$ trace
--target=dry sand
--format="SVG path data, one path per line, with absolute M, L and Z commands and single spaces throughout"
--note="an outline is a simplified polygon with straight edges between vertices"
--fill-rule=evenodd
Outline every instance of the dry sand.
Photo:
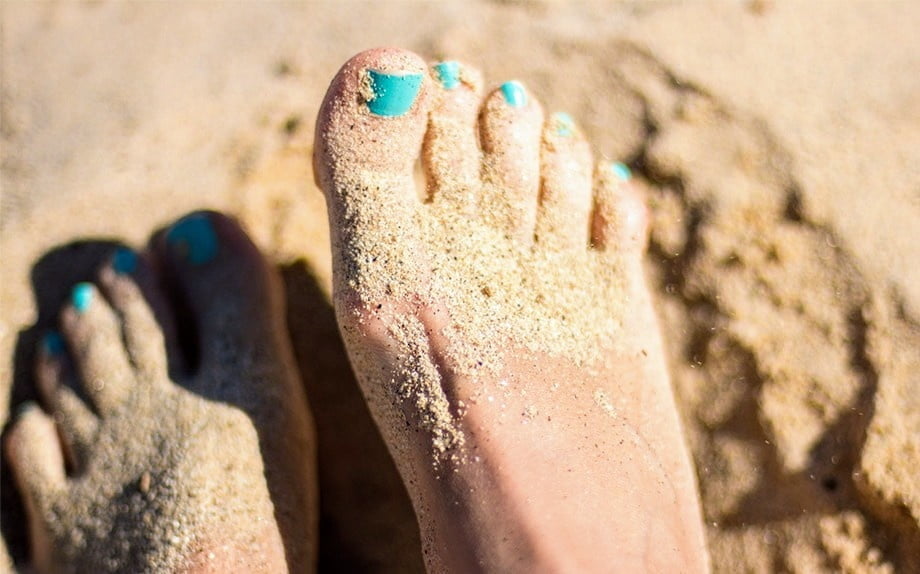
M 47 326 L 72 282 L 86 276 L 113 238 L 139 247 L 154 229 L 195 208 L 210 207 L 236 214 L 282 270 L 288 287 L 290 329 L 320 430 L 323 566 L 327 571 L 419 570 L 418 541 L 407 499 L 360 399 L 336 333 L 328 300 L 330 262 L 324 206 L 309 169 L 313 123 L 328 82 L 346 58 L 367 47 L 390 44 L 479 63 L 492 83 L 519 78 L 552 109 L 575 116 L 601 155 L 627 160 L 648 184 L 655 222 L 649 266 L 670 349 L 675 386 L 700 479 L 709 539 L 716 572 L 920 572 L 920 379 L 920 241 L 920 44 L 915 40 L 920 4 L 907 2 L 821 3 L 723 2 L 714 4 L 496 3 L 200 4 L 39 3 L 13 1 L 2 4 L 2 209 L 0 215 L 0 416 L 33 393 L 28 369 L 38 324 Z M 1 524 L 8 553 L 20 561 L 25 553 L 21 511 L 4 466 Z

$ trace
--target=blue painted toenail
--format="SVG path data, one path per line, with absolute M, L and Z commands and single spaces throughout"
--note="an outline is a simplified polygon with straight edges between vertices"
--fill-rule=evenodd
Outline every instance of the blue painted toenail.
M 166 236 L 167 243 L 181 257 L 193 265 L 201 265 L 212 261 L 217 255 L 219 245 L 217 236 L 210 220 L 206 214 L 195 214 L 182 219 L 169 230 Z
M 572 117 L 566 113 L 555 113 L 552 118 L 553 129 L 557 135 L 564 137 L 569 137 L 575 132 L 575 123 Z
M 126 275 L 134 272 L 137 266 L 137 256 L 132 250 L 125 248 L 120 248 L 114 253 L 112 265 L 116 273 Z
M 527 94 L 522 84 L 517 81 L 510 81 L 501 85 L 500 89 L 506 102 L 512 107 L 516 107 L 516 108 L 525 106 L 527 102 Z
M 448 90 L 454 90 L 460 83 L 460 66 L 458 62 L 454 61 L 447 61 L 436 64 L 434 67 L 438 78 L 443 87 Z
M 37 404 L 31 400 L 26 402 L 22 403 L 17 407 L 13 417 L 14 420 L 19 420 L 31 411 L 38 408 Z
M 610 168 L 614 175 L 622 182 L 626 182 L 630 180 L 632 176 L 630 169 L 624 164 L 619 162 L 615 162 L 611 164 Z
M 89 308 L 94 296 L 94 289 L 91 283 L 84 282 L 76 284 L 71 293 L 71 302 L 76 311 L 81 314 Z
M 54 331 L 45 334 L 42 340 L 42 348 L 45 353 L 50 356 L 56 356 L 62 354 L 65 348 L 64 341 L 60 334 Z
M 373 70 L 367 70 L 370 88 L 373 95 L 367 102 L 367 106 L 373 114 L 386 117 L 398 117 L 407 113 L 414 103 L 419 91 L 423 78 L 422 74 L 390 74 Z

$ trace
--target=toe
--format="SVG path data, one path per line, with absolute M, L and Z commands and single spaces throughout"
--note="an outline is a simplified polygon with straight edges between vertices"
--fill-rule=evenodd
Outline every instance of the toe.
M 486 100 L 480 117 L 480 130 L 483 152 L 483 215 L 495 225 L 506 230 L 511 236 L 526 242 L 531 242 L 535 224 L 540 178 L 540 142 L 543 123 L 543 112 L 540 105 L 519 82 L 513 81 L 504 84 L 490 94 Z
M 424 156 L 428 179 L 428 192 L 433 202 L 446 204 L 454 207 L 463 213 L 471 214 L 476 204 L 480 179 L 481 156 L 478 140 L 479 136 L 476 122 L 480 106 L 482 81 L 480 72 L 474 67 L 455 61 L 444 61 L 433 65 L 434 76 L 437 80 L 433 107 L 430 116 L 428 129 L 424 144 Z
M 321 180 L 354 177 L 353 171 L 360 170 L 398 174 L 411 178 L 427 125 L 431 82 L 426 64 L 419 56 L 405 50 L 382 48 L 363 52 L 350 59 L 340 70 L 331 83 L 321 107 L 317 123 L 316 142 L 317 177 Z M 327 164 L 326 159 L 336 160 Z
M 552 115 L 544 128 L 543 143 L 543 174 L 536 237 L 540 246 L 552 248 L 586 248 L 589 238 L 589 221 L 592 204 L 592 159 L 589 145 L 569 115 L 560 113 Z
M 430 105 L 431 79 L 425 62 L 415 54 L 400 49 L 382 48 L 360 53 L 345 64 L 331 83 L 318 116 L 314 149 L 314 171 L 317 182 L 326 196 L 332 234 L 336 289 L 355 289 L 369 297 L 384 297 L 386 293 L 376 293 L 375 285 L 363 285 L 364 278 L 389 276 L 397 280 L 409 267 L 404 260 L 418 252 L 418 226 L 415 219 L 420 205 L 414 182 L 414 167 L 420 156 Z
M 5 448 L 9 463 L 21 492 L 25 497 L 30 510 L 41 513 L 50 507 L 54 496 L 64 489 L 66 482 L 66 476 L 63 456 L 53 420 L 45 414 L 33 403 L 25 403 L 5 438 Z
M 235 220 L 213 212 L 197 212 L 177 221 L 167 232 L 157 246 L 180 303 L 188 312 L 187 320 L 181 323 L 183 328 L 195 332 L 190 338 L 196 348 L 185 352 L 191 365 L 197 363 L 197 372 L 219 373 L 248 359 L 240 354 L 252 353 L 261 348 L 271 349 L 276 343 L 277 333 L 284 332 L 284 326 L 275 323 L 283 320 L 278 280 L 269 265 Z
M 173 347 L 177 345 L 172 316 L 165 302 L 165 297 L 156 283 L 149 263 L 129 248 L 120 248 L 113 256 L 109 263 L 100 270 L 99 281 L 113 307 L 121 318 L 125 346 L 132 363 L 143 381 L 155 383 L 165 382 L 168 378 L 167 358 L 168 354 L 179 355 L 174 351 L 167 353 L 161 321 L 173 332 L 169 339 Z M 152 310 L 154 300 L 161 310 L 157 314 Z
M 73 288 L 70 303 L 64 308 L 61 321 L 63 334 L 67 341 L 76 370 L 81 379 L 85 391 L 99 413 L 104 415 L 119 407 L 126 400 L 134 381 L 134 374 L 123 342 L 120 322 L 115 313 L 94 284 L 80 283 Z
M 63 455 L 53 420 L 45 414 L 33 403 L 27 403 L 21 407 L 4 440 L 4 450 L 17 486 L 24 500 L 29 532 L 33 568 L 37 572 L 53 572 L 52 564 L 53 548 L 49 534 L 54 516 L 52 512 L 64 495 L 67 485 Z
M 592 227 L 592 242 L 597 248 L 610 252 L 616 252 L 633 259 L 640 259 L 646 248 L 648 236 L 648 215 L 646 205 L 631 178 L 630 168 L 621 163 L 602 163 L 597 167 L 596 182 L 597 180 Z
M 53 332 L 46 335 L 37 354 L 36 379 L 40 397 L 58 424 L 71 468 L 79 469 L 84 462 L 96 435 L 99 422 L 97 417 L 75 391 L 75 377 L 61 337 L 58 333 Z

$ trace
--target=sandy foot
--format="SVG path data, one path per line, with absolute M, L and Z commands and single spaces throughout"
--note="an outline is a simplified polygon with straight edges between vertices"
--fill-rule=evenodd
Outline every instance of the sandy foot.
M 705 571 L 707 563 L 697 491 L 668 380 L 660 335 L 641 267 L 647 232 L 645 209 L 623 165 L 595 161 L 574 120 L 565 114 L 547 115 L 522 84 L 509 81 L 482 98 L 480 73 L 463 63 L 443 62 L 429 68 L 417 55 L 392 48 L 363 52 L 345 64 L 330 86 L 317 122 L 314 164 L 317 181 L 326 194 L 332 231 L 336 313 L 350 356 L 371 409 L 409 489 L 422 530 L 425 558 L 430 571 L 474 572 Z
M 49 333 L 39 350 L 36 375 L 45 410 L 27 403 L 7 436 L 6 452 L 27 507 L 34 565 L 39 571 L 115 572 L 166 571 L 219 572 L 305 570 L 315 561 L 316 501 L 312 425 L 286 337 L 278 278 L 235 222 L 214 213 L 195 213 L 175 223 L 143 256 L 121 249 L 99 272 L 97 282 L 75 285 L 70 303 L 61 312 L 61 334 Z

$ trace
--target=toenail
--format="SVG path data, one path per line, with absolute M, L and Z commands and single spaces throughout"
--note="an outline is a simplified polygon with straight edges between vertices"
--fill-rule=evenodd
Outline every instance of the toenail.
M 527 102 L 527 94 L 522 84 L 517 81 L 510 81 L 501 85 L 500 89 L 506 102 L 512 107 L 516 108 L 525 106 Z
M 71 295 L 72 304 L 78 313 L 83 313 L 89 308 L 94 296 L 94 292 L 92 284 L 85 282 L 74 285 Z
M 460 83 L 460 66 L 458 62 L 454 61 L 446 61 L 437 64 L 434 66 L 438 79 L 444 88 L 448 90 L 454 90 Z
M 626 182 L 630 180 L 632 176 L 630 169 L 624 164 L 620 162 L 615 162 L 611 164 L 610 168 L 614 175 L 618 179 L 622 182 Z
M 374 70 L 367 70 L 367 76 L 369 92 L 366 102 L 369 110 L 375 115 L 387 117 L 398 117 L 407 113 L 415 101 L 420 89 L 423 78 L 422 74 L 390 74 Z
M 45 354 L 49 356 L 57 356 L 63 353 L 64 349 L 64 343 L 63 339 L 59 333 L 52 331 L 45 335 L 42 340 L 42 348 Z
M 575 132 L 575 123 L 573 118 L 567 113 L 554 113 L 551 120 L 554 132 L 558 135 L 564 137 L 569 137 Z
M 32 401 L 27 401 L 22 403 L 17 407 L 13 417 L 14 420 L 18 420 L 24 417 L 28 413 L 38 408 L 37 404 Z
M 126 275 L 134 272 L 137 265 L 137 256 L 132 250 L 125 248 L 120 248 L 114 253 L 112 266 L 116 273 Z
M 210 219 L 204 214 L 195 214 L 182 219 L 173 226 L 168 232 L 166 238 L 168 245 L 182 258 L 193 265 L 200 265 L 208 263 L 216 257 L 218 250 L 218 239 Z

